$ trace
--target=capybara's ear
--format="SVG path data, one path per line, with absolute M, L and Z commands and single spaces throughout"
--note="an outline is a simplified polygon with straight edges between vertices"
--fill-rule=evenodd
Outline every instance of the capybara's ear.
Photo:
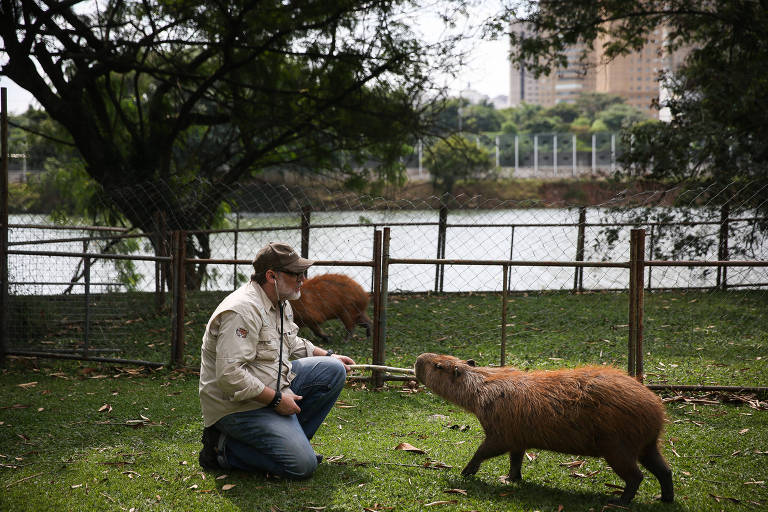
M 466 360 L 466 364 L 473 367 L 476 367 L 476 363 L 475 360 L 471 359 L 467 359 L 469 360 Z

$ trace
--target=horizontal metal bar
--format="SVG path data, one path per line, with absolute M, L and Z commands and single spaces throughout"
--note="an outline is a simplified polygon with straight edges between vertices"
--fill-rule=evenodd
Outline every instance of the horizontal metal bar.
M 334 260 L 314 260 L 313 267 L 322 266 L 363 266 L 372 267 L 374 262 L 368 261 L 356 261 Z M 246 260 L 242 259 L 208 259 L 186 258 L 184 262 L 194 264 L 198 263 L 207 264 L 236 264 L 251 265 L 253 261 L 250 259 Z
M 100 226 L 68 226 L 58 225 L 36 224 L 9 224 L 8 227 L 11 228 L 45 229 L 56 230 L 70 230 L 93 231 L 97 232 L 101 231 L 106 232 L 125 232 L 130 231 L 131 228 L 108 227 Z
M 84 286 L 86 283 L 78 281 L 70 282 L 72 281 L 64 282 L 17 282 L 9 282 L 9 285 L 47 285 L 51 286 L 56 285 L 67 286 L 71 285 L 76 286 Z M 88 283 L 92 286 L 128 286 L 124 284 L 116 282 L 105 282 L 103 283 L 95 282 Z
M 768 266 L 768 260 L 741 260 L 695 261 L 673 260 L 646 260 L 644 264 L 649 267 L 672 266 L 691 266 L 700 267 L 705 266 L 713 267 L 717 266 L 740 267 L 757 267 Z
M 52 239 L 34 240 L 11 242 L 7 245 L 12 246 L 39 244 L 80 242 L 93 241 L 110 241 L 119 239 L 142 238 L 150 238 L 154 235 L 150 233 L 151 234 L 133 234 L 117 235 L 105 237 L 87 237 L 65 238 Z
M 570 267 L 597 267 L 620 268 L 629 268 L 629 262 L 599 262 L 577 261 L 551 261 L 497 260 L 471 260 L 449 259 L 411 259 L 389 258 L 389 264 L 427 264 L 464 265 L 476 265 L 539 266 Z
M 39 251 L 17 250 L 9 250 L 6 252 L 10 255 L 50 256 L 61 257 L 73 257 L 82 258 L 87 257 L 91 259 L 107 259 L 130 260 L 149 261 L 168 262 L 172 261 L 170 257 L 149 256 L 139 255 L 108 254 L 86 253 L 61 252 L 57 251 Z
M 10 350 L 5 354 L 29 357 L 36 357 L 58 359 L 78 360 L 89 361 L 113 363 L 130 364 L 157 367 L 165 366 L 166 363 L 139 360 L 135 360 L 115 358 L 93 357 L 83 355 L 65 354 L 45 352 Z

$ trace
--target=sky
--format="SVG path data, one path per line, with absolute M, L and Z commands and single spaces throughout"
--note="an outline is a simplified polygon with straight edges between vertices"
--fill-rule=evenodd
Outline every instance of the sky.
M 469 59 L 455 79 L 445 79 L 440 83 L 447 86 L 451 96 L 458 96 L 460 91 L 467 88 L 475 90 L 492 98 L 501 95 L 509 95 L 509 63 L 507 59 L 508 44 L 505 40 L 485 41 L 475 38 L 467 42 L 467 47 L 470 51 Z M 35 99 L 31 95 L 4 76 L 0 76 L 0 87 L 7 87 L 8 109 L 11 114 L 22 114 Z M 441 33 L 442 28 L 436 18 L 425 12 L 418 15 L 417 23 L 421 28 L 421 32 L 427 35 Z M 489 13 L 495 1 L 491 0 L 487 2 L 482 2 L 471 11 L 470 23 L 476 23 Z

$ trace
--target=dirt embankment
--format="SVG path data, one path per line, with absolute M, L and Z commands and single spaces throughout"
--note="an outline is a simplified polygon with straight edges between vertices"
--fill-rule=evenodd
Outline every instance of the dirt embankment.
M 638 182 L 630 184 L 605 179 L 559 180 L 543 180 L 527 179 L 525 180 L 482 181 L 463 183 L 456 185 L 451 195 L 461 203 L 470 206 L 478 206 L 485 203 L 512 202 L 521 207 L 550 207 L 591 206 L 609 204 L 614 206 L 646 203 L 652 199 L 659 204 L 671 204 L 675 193 L 666 192 L 662 184 L 651 182 Z M 400 188 L 391 187 L 381 191 L 381 196 L 391 200 L 428 201 L 441 193 L 435 191 L 430 182 L 411 182 Z

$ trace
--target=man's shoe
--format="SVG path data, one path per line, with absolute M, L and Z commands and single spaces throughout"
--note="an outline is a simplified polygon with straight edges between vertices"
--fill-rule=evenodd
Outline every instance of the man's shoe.
M 220 432 L 213 426 L 204 428 L 201 440 L 203 447 L 199 454 L 199 463 L 202 468 L 209 470 L 220 469 L 217 459 L 217 454 L 216 447 L 218 443 Z

